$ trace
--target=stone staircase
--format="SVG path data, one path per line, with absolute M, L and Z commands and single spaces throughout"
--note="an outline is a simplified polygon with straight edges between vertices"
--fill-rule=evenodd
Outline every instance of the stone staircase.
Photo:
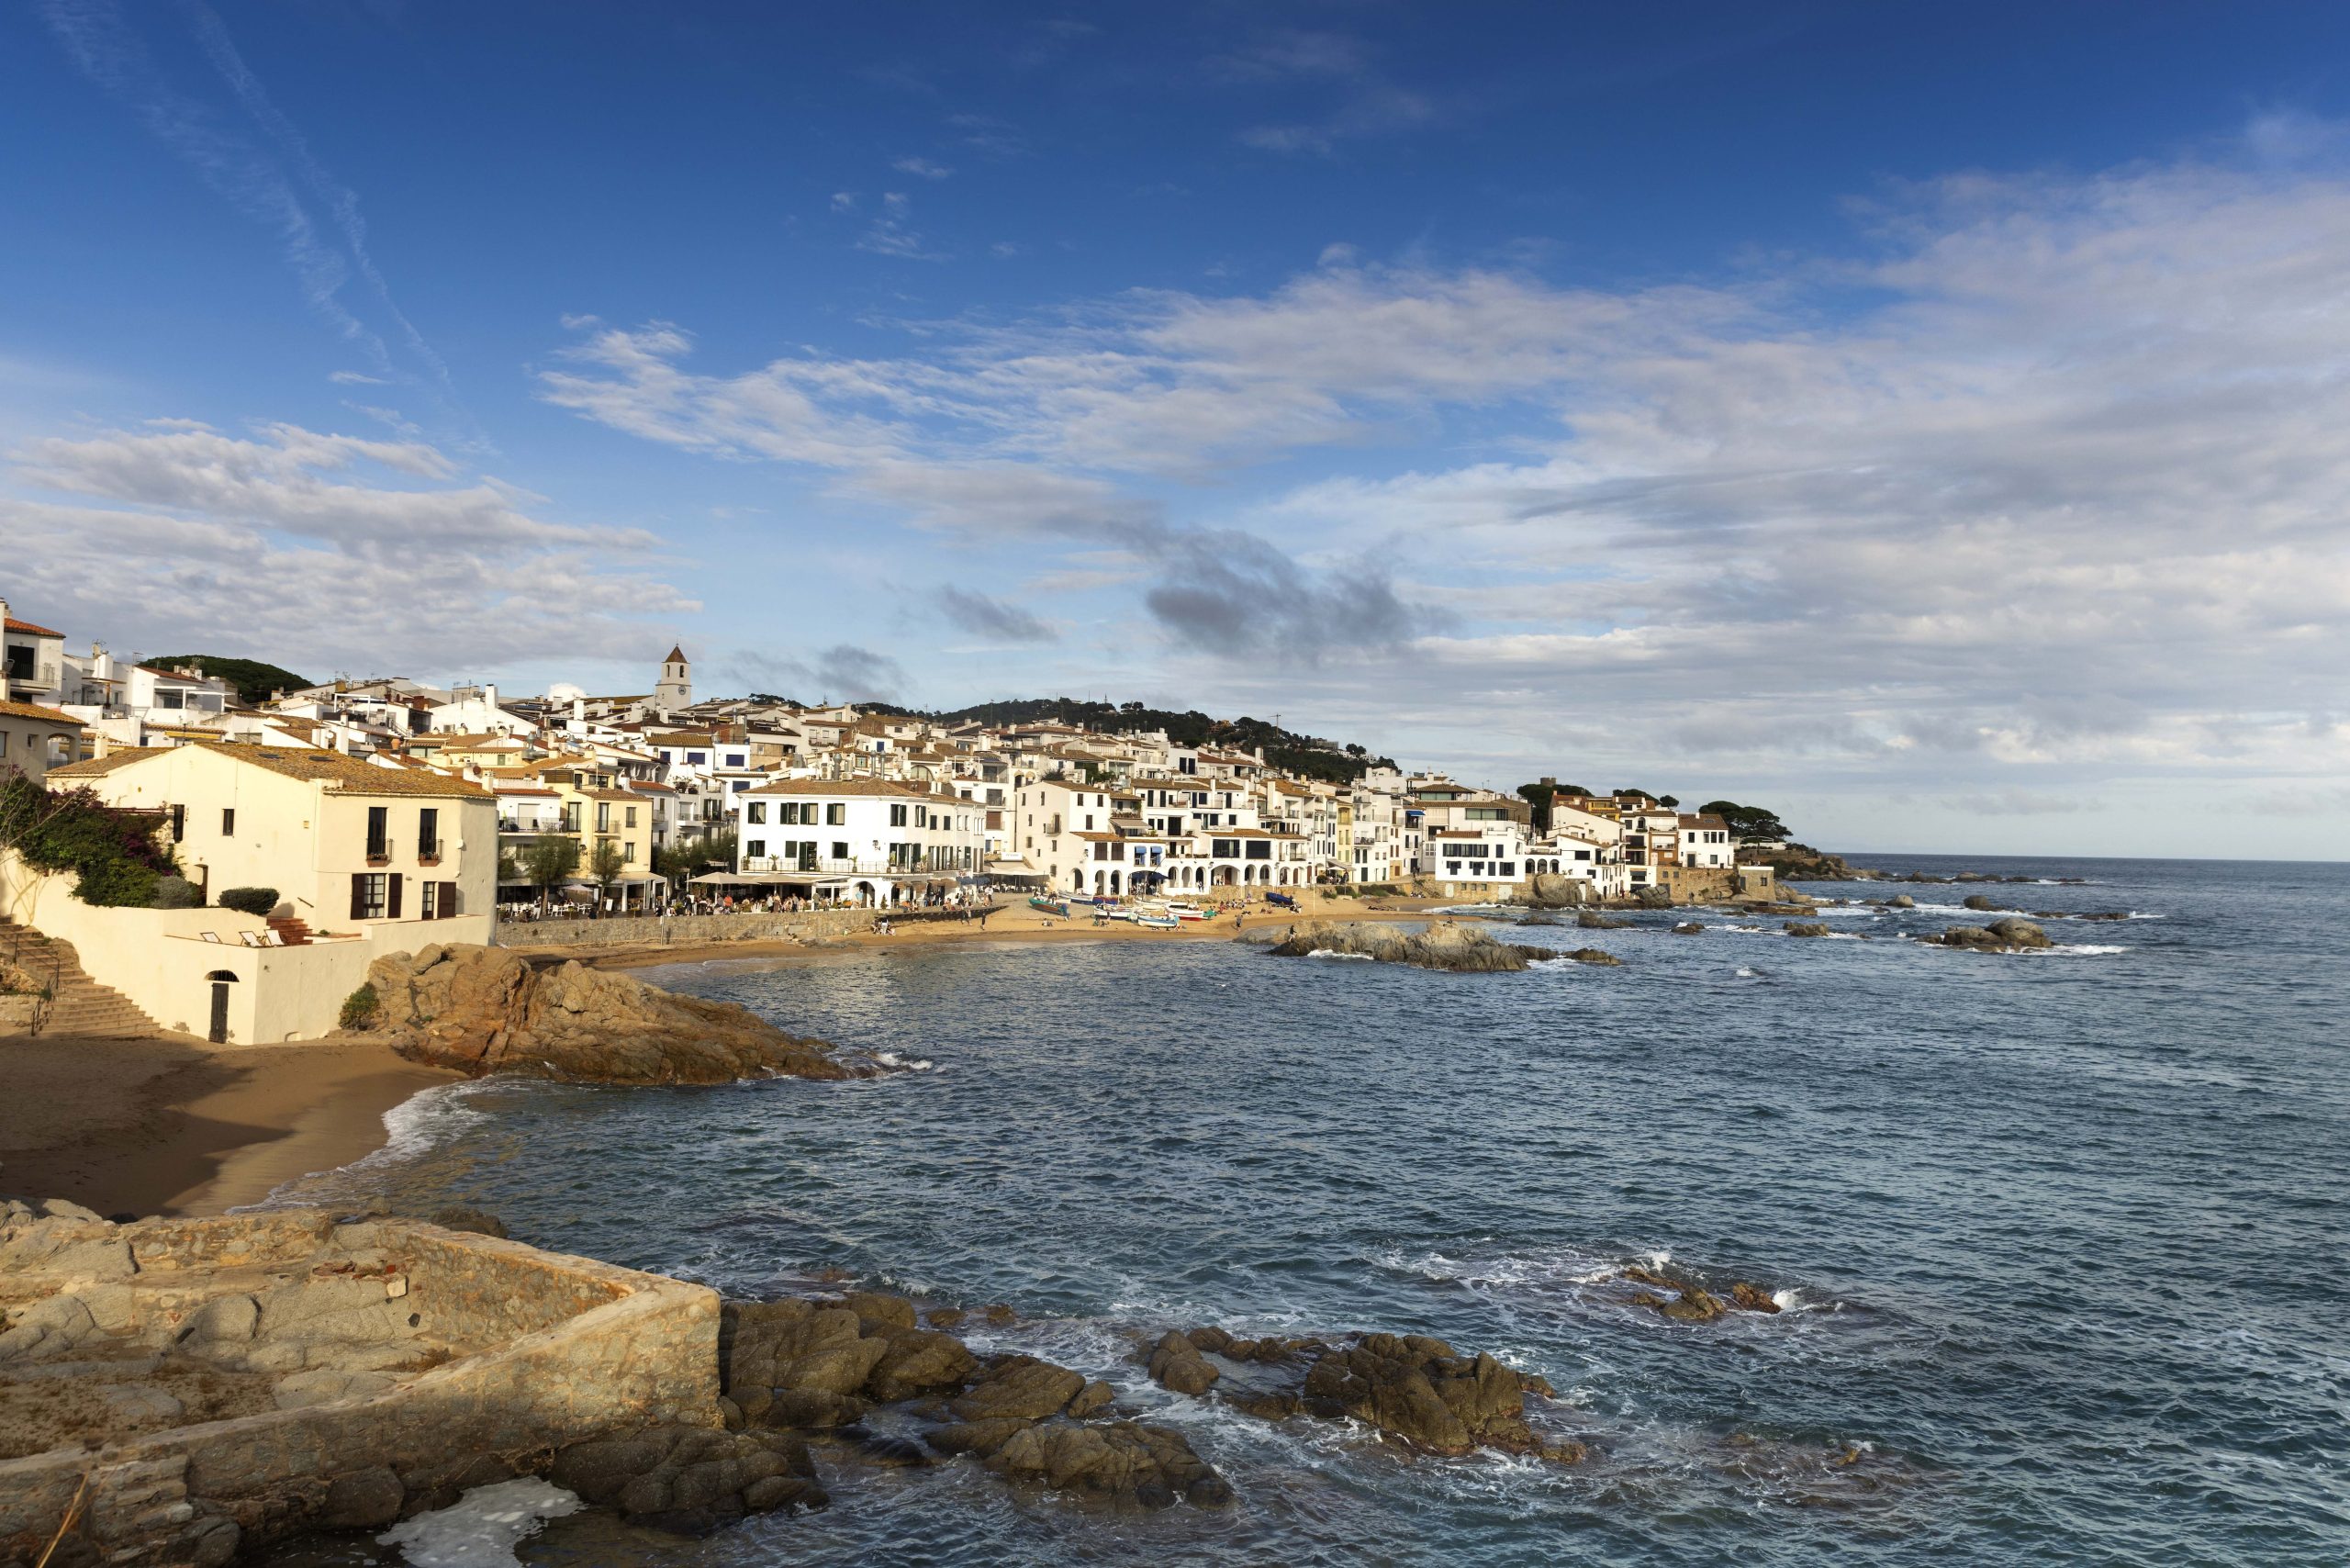
M 310 942 L 313 935 L 310 927 L 297 916 L 266 916 L 267 925 L 280 936 L 285 946 L 291 946 L 305 945 Z
M 0 915 L 0 953 L 38 981 L 55 976 L 51 1002 L 34 1032 L 39 1035 L 90 1038 L 148 1038 L 163 1033 L 161 1026 L 119 992 L 95 981 L 84 971 L 72 945 Z

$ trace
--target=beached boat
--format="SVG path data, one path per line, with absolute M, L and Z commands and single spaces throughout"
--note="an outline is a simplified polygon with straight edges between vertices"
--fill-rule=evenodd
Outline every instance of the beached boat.
M 1180 921 L 1203 921 L 1209 918 L 1209 913 L 1187 902 L 1170 902 L 1166 906 L 1167 913 L 1174 916 Z
M 1130 917 L 1138 927 L 1158 930 L 1177 929 L 1181 923 L 1174 914 L 1137 913 Z
M 1039 896 L 1031 896 L 1028 901 L 1029 907 L 1046 913 L 1065 917 L 1070 916 L 1070 910 L 1068 902 Z

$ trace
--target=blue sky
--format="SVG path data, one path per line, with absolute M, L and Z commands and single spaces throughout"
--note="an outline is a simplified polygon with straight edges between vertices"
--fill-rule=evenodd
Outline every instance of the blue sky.
M 0 514 L 15 611 L 125 650 L 248 653 L 304 669 L 643 689 L 650 662 L 681 638 L 703 689 L 923 702 L 1069 692 L 1263 714 L 1505 786 L 1536 775 L 1769 800 L 1818 840 L 1856 847 L 2217 854 L 2246 846 L 2180 839 L 2181 805 L 2289 823 L 2277 854 L 2350 856 L 2350 561 L 2347 557 L 2350 12 L 2322 6 L 645 6 L 49 2 L 0 12 Z

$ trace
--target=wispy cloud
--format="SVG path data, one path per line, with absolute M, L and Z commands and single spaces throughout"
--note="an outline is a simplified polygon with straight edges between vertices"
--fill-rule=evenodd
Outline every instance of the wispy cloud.
M 856 249 L 881 255 L 916 260 L 937 261 L 946 259 L 945 253 L 933 248 L 912 226 L 912 199 L 903 193 L 884 193 L 878 211 L 856 242 Z
M 1277 88 L 1288 100 L 1318 87 L 1336 99 L 1325 112 L 1307 118 L 1251 126 L 1237 133 L 1243 144 L 1275 152 L 1330 155 L 1341 141 L 1395 134 L 1427 126 L 1438 118 L 1437 104 L 1429 95 L 1394 83 L 1379 66 L 1367 45 L 1349 34 L 1302 29 L 1270 30 L 1207 62 L 1210 74 L 1230 84 Z
M 245 129 L 203 100 L 172 85 L 140 31 L 112 0 L 41 0 L 42 14 L 65 51 L 92 81 L 131 109 L 151 132 L 234 207 L 275 235 L 308 306 L 365 361 L 366 372 L 340 372 L 336 377 L 408 386 L 425 396 L 455 439 L 472 447 L 486 446 L 485 437 L 455 393 L 445 363 L 397 304 L 370 248 L 357 195 L 335 180 L 243 61 L 217 14 L 199 0 L 138 13 L 142 21 L 165 14 L 185 18 Z M 364 302 L 351 297 L 354 275 Z
M 950 177 L 954 171 L 949 167 L 919 156 L 904 156 L 892 161 L 891 167 L 900 172 L 932 181 L 942 181 Z

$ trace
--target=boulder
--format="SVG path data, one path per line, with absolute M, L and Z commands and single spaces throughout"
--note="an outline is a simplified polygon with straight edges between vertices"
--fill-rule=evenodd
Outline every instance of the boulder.
M 1702 923 L 1693 922 L 1683 922 L 1675 924 L 1672 929 L 1673 935 L 1691 935 L 1701 934 L 1707 929 Z
M 1272 953 L 1279 957 L 1305 957 L 1319 953 L 1338 953 L 1452 972 L 1512 972 L 1525 969 L 1532 961 L 1559 956 L 1550 949 L 1499 942 L 1482 930 L 1450 922 L 1436 922 L 1421 932 L 1407 934 L 1393 925 L 1310 922 L 1291 925 L 1276 935 L 1243 934 L 1242 940 L 1270 941 Z
M 951 1401 L 948 1408 L 963 1423 L 1004 1418 L 1037 1420 L 1061 1413 L 1086 1389 L 1086 1381 L 1080 1374 L 1030 1356 L 1014 1356 L 994 1365 L 968 1392 Z
M 477 1075 L 502 1071 L 575 1081 L 633 1083 L 711 1083 L 776 1074 L 831 1080 L 854 1076 L 823 1042 L 792 1037 L 737 1005 L 674 995 L 625 974 L 589 969 L 575 960 L 540 969 L 507 948 L 433 944 L 411 954 L 389 954 L 375 961 L 367 975 L 379 1001 L 370 1029 L 411 1059 Z
M 2002 909 L 2002 905 L 1986 894 L 1974 893 L 1964 897 L 1961 902 L 1965 909 L 1977 912 L 1997 912 Z
M 430 1216 L 431 1223 L 445 1229 L 486 1236 L 500 1239 L 509 1238 L 509 1233 L 498 1217 L 483 1210 L 467 1207 L 450 1207 L 437 1210 Z
M 1581 906 L 1595 902 L 1593 888 L 1589 882 L 1552 873 L 1539 873 L 1529 879 L 1524 897 L 1525 903 L 1537 908 L 1561 908 Z
M 2027 919 L 2009 917 L 1995 922 L 1986 927 L 1964 925 L 1950 927 L 1939 935 L 1921 939 L 1930 944 L 1977 951 L 2017 952 L 2051 947 L 2054 945 L 2041 926 Z
M 978 1361 L 957 1338 L 932 1329 L 890 1327 L 878 1336 L 885 1348 L 863 1383 L 863 1394 L 878 1403 L 893 1403 L 925 1394 L 959 1393 L 979 1370 Z
M 1613 919 L 1590 909 L 1577 913 L 1576 925 L 1583 929 L 1627 929 L 1635 927 L 1636 923 Z
M 1655 910 L 1671 908 L 1673 902 L 1670 894 L 1664 888 L 1655 885 L 1646 885 L 1637 890 L 1636 901 L 1641 908 Z
M 1677 1287 L 1677 1294 L 1670 1299 L 1646 1292 L 1633 1298 L 1633 1305 L 1649 1307 L 1675 1321 L 1693 1323 L 1710 1322 L 1730 1310 L 1720 1298 L 1695 1284 L 1683 1284 Z
M 727 1301 L 722 1307 L 721 1361 L 723 1394 L 734 1402 L 749 1423 L 769 1427 L 834 1427 L 858 1420 L 867 1406 L 858 1393 L 890 1348 L 887 1338 L 864 1337 L 857 1314 L 845 1306 L 801 1301 L 755 1303 Z
M 1602 967 L 1620 967 L 1623 961 L 1615 955 L 1597 948 L 1579 948 L 1568 952 L 1564 956 L 1579 963 Z
M 1181 1434 L 1166 1428 L 1132 1422 L 1083 1424 L 1059 1421 L 1021 1428 L 1002 1444 L 986 1462 L 1011 1479 L 1155 1507 L 1170 1506 L 1179 1495 L 1200 1507 L 1223 1506 L 1232 1502 L 1232 1489 L 1192 1449 Z
M 1906 892 L 1894 896 L 1886 902 L 1888 908 L 1906 910 L 1914 909 L 1916 905 L 1915 898 Z
M 1412 1448 L 1439 1454 L 1463 1454 L 1483 1446 L 1528 1454 L 1550 1451 L 1524 1419 L 1524 1397 L 1539 1381 L 1524 1377 L 1489 1354 L 1461 1355 L 1445 1341 L 1426 1337 L 1371 1334 L 1360 1337 L 1352 1347 L 1326 1350 L 1308 1370 L 1302 1391 L 1304 1412 L 1323 1418 L 1352 1417 Z
M 825 1506 L 827 1501 L 804 1443 L 789 1434 L 759 1431 L 731 1432 L 698 1427 L 663 1426 L 570 1445 L 555 1451 L 548 1478 L 592 1505 L 615 1507 L 633 1520 L 668 1530 L 699 1532 L 746 1514 L 784 1508 Z
M 949 1455 L 970 1453 L 984 1458 L 993 1455 L 1016 1434 L 1035 1424 L 1031 1420 L 1013 1417 L 997 1417 L 954 1423 L 933 1428 L 924 1434 L 924 1441 L 939 1453 Z
M 1778 1314 L 1782 1309 L 1771 1294 L 1748 1282 L 1740 1281 L 1734 1282 L 1731 1288 L 1730 1298 L 1732 1305 L 1741 1310 L 1764 1314 Z
M 1826 923 L 1792 921 L 1783 923 L 1783 929 L 1789 936 L 1811 938 L 1827 937 L 1830 933 L 1830 928 Z
M 399 1518 L 405 1497 L 405 1486 L 396 1473 L 387 1467 L 379 1465 L 339 1474 L 329 1483 L 321 1510 L 313 1521 L 321 1528 L 331 1529 L 378 1529 Z
M 1149 1356 L 1147 1368 L 1152 1379 L 1175 1393 L 1194 1395 L 1203 1394 L 1220 1379 L 1220 1370 L 1203 1361 L 1200 1348 L 1185 1334 L 1170 1330 L 1157 1343 Z

